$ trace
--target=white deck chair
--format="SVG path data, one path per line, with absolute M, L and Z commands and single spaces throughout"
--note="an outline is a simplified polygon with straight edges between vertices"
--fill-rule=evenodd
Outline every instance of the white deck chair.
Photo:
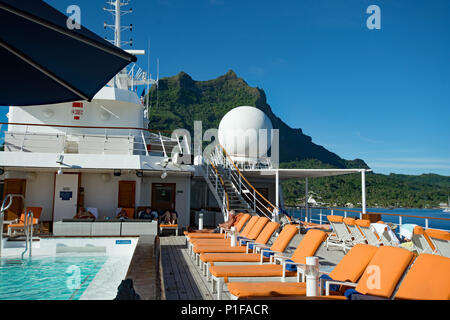
M 326 244 L 327 251 L 330 245 L 339 247 L 345 252 L 352 247 L 352 236 L 343 221 L 344 218 L 342 216 L 332 215 L 328 215 L 327 217 L 333 229 L 333 233 L 326 239 Z
M 426 253 L 431 254 L 435 252 L 435 248 L 428 236 L 425 232 L 423 228 L 420 226 L 415 226 L 413 230 L 413 234 L 411 239 L 416 249 L 419 254 Z
M 372 223 L 371 225 L 375 231 L 378 235 L 383 245 L 387 246 L 391 246 L 398 247 L 400 244 L 400 242 L 394 233 L 389 226 L 389 225 L 379 222 L 377 223 Z
M 343 219 L 344 222 L 350 232 L 352 236 L 352 241 L 354 246 L 355 245 L 358 243 L 362 243 L 365 244 L 366 242 L 364 236 L 361 232 L 359 228 L 356 226 L 355 221 L 357 221 L 353 218 L 348 217 Z
M 369 220 L 356 220 L 355 223 L 359 228 L 363 234 L 368 244 L 373 245 L 378 247 L 383 244 L 377 233 L 372 229 L 371 224 Z
M 435 247 L 436 249 L 436 253 L 439 255 L 446 257 L 450 257 L 450 232 L 434 229 L 429 229 L 425 230 L 425 232 L 428 236 Z

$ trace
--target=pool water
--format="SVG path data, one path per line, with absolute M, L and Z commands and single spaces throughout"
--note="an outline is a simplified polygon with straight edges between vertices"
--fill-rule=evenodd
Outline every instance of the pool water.
M 106 256 L 57 256 L 55 257 L 33 257 L 30 259 L 0 259 L 0 300 L 78 300 L 105 262 L 107 258 Z

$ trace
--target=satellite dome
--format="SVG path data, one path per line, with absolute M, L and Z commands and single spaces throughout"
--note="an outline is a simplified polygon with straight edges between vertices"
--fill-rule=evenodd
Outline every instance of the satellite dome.
M 220 143 L 231 157 L 237 160 L 256 160 L 267 155 L 267 153 L 270 148 L 272 140 L 271 129 L 273 128 L 270 120 L 264 112 L 254 107 L 248 106 L 240 106 L 229 111 L 220 121 L 218 132 L 218 138 Z

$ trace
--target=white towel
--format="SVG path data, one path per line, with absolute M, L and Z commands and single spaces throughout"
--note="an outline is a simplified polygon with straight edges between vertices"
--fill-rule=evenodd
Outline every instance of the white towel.
M 98 209 L 94 207 L 87 207 L 86 210 L 87 212 L 91 212 L 97 219 L 98 217 Z
M 395 234 L 389 226 L 390 225 L 378 223 L 372 223 L 371 225 L 375 231 L 379 236 L 381 238 L 384 232 L 387 232 L 392 240 L 392 245 L 397 245 L 397 247 L 400 243 L 400 242 Z
M 416 225 L 418 224 L 404 224 L 400 226 L 400 236 L 403 237 L 408 240 L 411 240 L 413 235 L 413 231 Z

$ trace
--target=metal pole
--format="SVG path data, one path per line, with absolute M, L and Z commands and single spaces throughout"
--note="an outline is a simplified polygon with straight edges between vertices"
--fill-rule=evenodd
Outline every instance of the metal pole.
M 308 186 L 308 179 L 306 176 L 305 181 L 305 218 L 308 218 L 308 200 L 309 196 L 307 195 L 309 195 Z
M 276 197 L 275 200 L 275 204 L 278 209 L 279 205 L 279 172 L 277 168 L 275 175 L 275 181 L 276 187 L 275 192 L 276 190 L 275 197 Z
M 361 171 L 361 176 L 362 194 L 362 213 L 365 214 L 366 214 L 366 188 L 365 169 Z

